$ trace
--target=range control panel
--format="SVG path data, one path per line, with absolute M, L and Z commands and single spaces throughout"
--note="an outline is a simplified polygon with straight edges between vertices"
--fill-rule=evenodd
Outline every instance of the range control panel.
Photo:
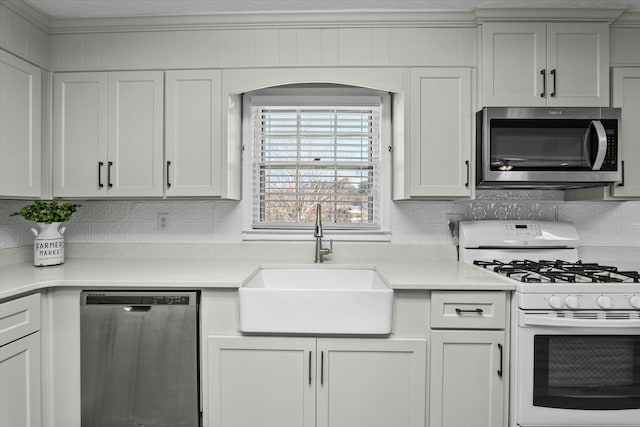
M 504 226 L 506 235 L 515 236 L 519 238 L 527 237 L 530 238 L 534 238 L 540 236 L 541 234 L 540 226 L 535 223 L 505 223 Z

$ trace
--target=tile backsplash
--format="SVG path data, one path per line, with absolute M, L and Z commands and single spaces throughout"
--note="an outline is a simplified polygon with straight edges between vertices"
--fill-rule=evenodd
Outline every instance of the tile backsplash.
M 457 214 L 466 220 L 485 219 L 532 219 L 573 221 L 577 226 L 582 246 L 640 246 L 640 202 L 564 202 L 562 191 L 486 191 L 478 193 L 475 201 L 440 202 L 436 201 L 405 201 L 392 203 L 391 212 L 392 243 L 446 245 L 452 242 L 447 225 L 447 214 Z M 66 234 L 68 243 L 142 243 L 157 244 L 170 243 L 193 244 L 241 243 L 242 217 L 241 203 L 228 201 L 137 201 L 85 201 L 68 225 Z M 30 229 L 32 224 L 11 215 L 27 202 L 0 200 L 0 249 L 30 245 L 34 239 Z M 166 228 L 159 227 L 159 214 L 168 214 L 168 224 Z

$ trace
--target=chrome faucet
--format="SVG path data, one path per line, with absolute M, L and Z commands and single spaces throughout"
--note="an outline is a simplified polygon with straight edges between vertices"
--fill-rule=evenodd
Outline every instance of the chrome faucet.
M 321 206 L 319 202 L 316 206 L 316 217 L 314 231 L 314 237 L 316 241 L 315 246 L 315 254 L 314 263 L 323 263 L 324 261 L 323 257 L 332 253 L 333 251 L 333 242 L 334 241 L 330 240 L 330 248 L 323 248 L 322 245 L 323 231 L 321 217 Z

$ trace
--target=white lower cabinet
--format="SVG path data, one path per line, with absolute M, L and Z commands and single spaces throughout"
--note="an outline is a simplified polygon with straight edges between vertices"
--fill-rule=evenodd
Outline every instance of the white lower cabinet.
M 0 427 L 38 427 L 42 426 L 41 405 L 41 373 L 40 366 L 41 362 L 40 325 L 40 294 L 35 294 L 0 304 Z
M 40 333 L 37 332 L 28 336 L 8 344 L 0 348 L 0 426 L 7 427 L 41 427 L 40 343 Z
M 504 331 L 433 331 L 431 337 L 431 352 L 430 411 L 429 427 L 497 427 L 505 425 L 504 411 L 506 359 L 504 359 L 505 337 Z
M 211 427 L 294 427 L 307 426 L 330 427 L 424 427 L 426 402 L 426 339 L 275 337 L 246 337 L 208 336 L 210 397 L 204 408 L 210 412 Z
M 508 346 L 507 342 L 509 315 L 508 293 L 499 291 L 433 291 L 431 300 L 430 383 L 429 427 L 507 427 L 509 374 L 508 363 Z
M 211 392 L 210 401 L 205 403 L 210 413 L 211 427 L 215 426 L 308 427 L 315 425 L 315 338 L 235 337 L 208 337 L 209 356 L 209 387 Z

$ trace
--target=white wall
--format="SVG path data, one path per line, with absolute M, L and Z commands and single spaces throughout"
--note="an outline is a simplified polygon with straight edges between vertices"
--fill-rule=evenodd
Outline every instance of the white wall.
M 211 17 L 192 17 L 187 26 L 176 29 L 170 20 L 149 20 L 130 31 L 111 31 L 120 21 L 66 22 L 68 31 L 29 10 L 15 11 L 15 3 L 0 4 L 0 47 L 28 60 L 48 70 L 63 71 L 206 67 L 229 68 L 291 66 L 456 66 L 475 67 L 477 60 L 476 29 L 473 14 L 396 14 L 393 19 L 370 14 L 340 15 L 334 26 L 322 25 L 322 20 L 337 18 L 323 14 L 307 15 L 306 20 L 317 18 L 317 22 L 299 21 L 299 17 L 281 14 L 279 27 L 260 18 L 252 29 L 235 22 L 258 18 L 225 16 L 213 22 Z M 568 220 L 577 223 L 583 245 L 602 246 L 640 246 L 640 202 L 613 203 L 582 203 L 564 202 L 562 192 L 489 192 L 479 194 L 475 201 L 450 202 L 412 201 L 392 203 L 392 243 L 451 244 L 445 219 L 447 213 L 460 213 L 466 219 L 506 218 Z M 240 203 L 219 201 L 135 201 L 86 201 L 67 228 L 68 241 L 72 243 L 187 243 L 202 244 L 239 242 L 241 238 Z M 637 25 L 638 17 L 631 13 L 629 25 L 623 19 L 612 27 L 611 65 L 640 65 L 640 44 L 636 42 L 640 29 Z M 25 203 L 0 200 L 0 249 L 30 245 L 33 237 L 29 229 L 31 225 L 18 217 L 8 216 Z M 157 213 L 169 213 L 169 227 L 165 230 L 157 230 Z M 53 35 L 49 37 L 45 28 L 51 23 L 54 28 Z M 123 20 L 122 26 L 132 22 Z
M 518 200 L 517 193 L 506 192 L 481 200 L 457 202 L 410 201 L 393 203 L 392 211 L 392 244 L 423 244 L 432 245 L 451 244 L 446 223 L 448 213 L 460 213 L 467 219 L 535 219 L 572 221 L 577 225 L 583 246 L 640 246 L 640 202 L 621 202 L 593 203 L 538 199 Z M 241 208 L 239 202 L 215 201 L 139 201 L 98 201 L 82 202 L 82 206 L 68 225 L 67 238 L 69 243 L 182 243 L 202 244 L 237 243 L 241 241 Z M 0 249 L 24 246 L 32 244 L 33 236 L 29 230 L 32 225 L 21 218 L 8 216 L 27 202 L 0 201 Z M 169 213 L 169 225 L 165 231 L 157 228 L 157 213 Z

